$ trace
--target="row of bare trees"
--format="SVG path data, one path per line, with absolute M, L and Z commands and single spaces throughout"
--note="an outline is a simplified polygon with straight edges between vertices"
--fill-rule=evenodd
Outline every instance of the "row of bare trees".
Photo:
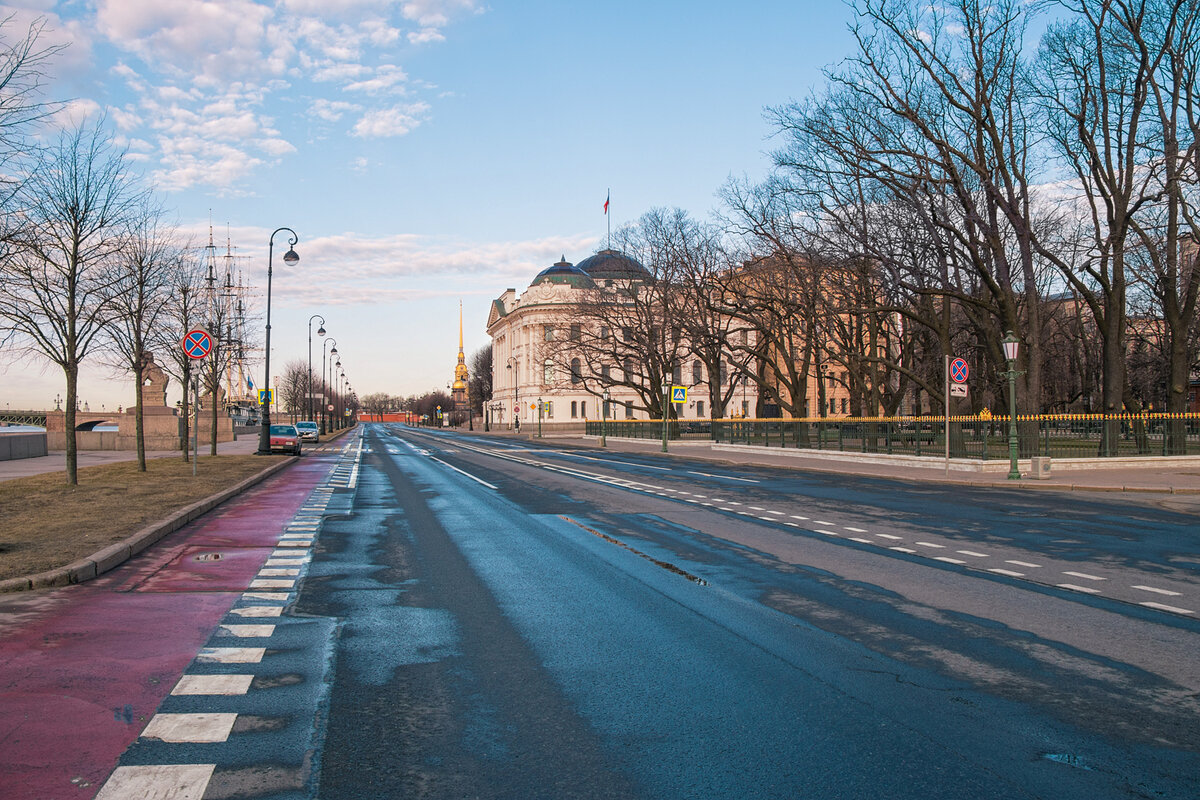
M 943 406 L 944 357 L 965 355 L 975 372 L 969 411 L 994 403 L 1006 392 L 1002 338 L 1011 330 L 1020 338 L 1018 395 L 1021 411 L 1184 411 L 1200 353 L 1197 252 L 1200 235 L 1200 148 L 1200 5 L 1182 0 L 1067 0 L 1044 5 L 1015 0 L 955 0 L 941 5 L 908 0 L 858 0 L 853 4 L 855 52 L 827 73 L 826 86 L 808 97 L 767 110 L 778 141 L 772 174 L 764 181 L 730 180 L 721 191 L 722 209 L 712 222 L 695 221 L 680 211 L 653 211 L 617 234 L 618 246 L 648 268 L 649 280 L 596 289 L 565 346 L 551 348 L 558 375 L 596 395 L 613 385 L 629 388 L 652 415 L 661 407 L 661 378 L 698 359 L 709 376 L 729 369 L 754 383 L 760 403 L 794 416 L 810 415 L 808 386 L 840 386 L 855 414 L 936 411 Z M 711 409 L 724 409 L 734 381 L 708 380 Z M 1031 27 L 1047 25 L 1035 52 L 1029 45 Z M 1184 431 L 1181 423 L 1170 434 L 1176 451 Z
M 39 100 L 43 71 L 56 49 L 39 46 L 40 22 L 20 30 L 12 17 L 0 19 L 0 208 L 0 341 L 6 358 L 26 356 L 49 361 L 64 371 L 67 483 L 77 484 L 76 410 L 79 367 L 93 357 L 130 376 L 134 390 L 138 465 L 145 471 L 142 387 L 154 353 L 169 355 L 158 365 L 187 388 L 197 367 L 179 348 L 184 333 L 198 325 L 209 328 L 215 347 L 203 366 L 205 386 L 213 399 L 212 452 L 216 450 L 216 420 L 220 380 L 231 358 L 243 355 L 246 344 L 230 303 L 220 301 L 211 261 L 181 239 L 152 193 L 132 170 L 126 153 L 117 146 L 104 119 L 55 130 L 49 122 L 55 108 Z M 188 394 L 185 390 L 183 416 L 188 419 Z
M 340 391 L 336 385 L 331 385 L 318 374 L 311 372 L 305 359 L 297 359 L 287 363 L 277 377 L 278 407 L 292 422 L 300 420 L 311 420 L 320 422 L 322 432 L 346 427 L 346 421 L 361 409 L 370 410 L 370 406 L 377 403 L 376 395 L 366 395 L 361 399 L 352 391 Z M 334 407 L 333 411 L 328 410 L 330 405 Z

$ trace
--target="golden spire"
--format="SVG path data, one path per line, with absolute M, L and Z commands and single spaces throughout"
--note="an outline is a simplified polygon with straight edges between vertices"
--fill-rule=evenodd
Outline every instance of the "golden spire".
M 465 363 L 465 356 L 463 348 L 463 316 L 462 303 L 460 299 L 460 336 L 458 356 L 458 361 L 455 371 L 455 380 L 453 386 L 456 390 L 460 389 L 466 391 L 468 384 L 468 369 Z

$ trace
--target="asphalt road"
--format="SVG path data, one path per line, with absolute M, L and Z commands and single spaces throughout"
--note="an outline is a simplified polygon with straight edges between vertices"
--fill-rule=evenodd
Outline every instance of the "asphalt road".
M 948 488 L 551 447 L 369 424 L 354 492 L 328 511 L 293 612 L 301 618 L 334 621 L 315 773 L 322 798 L 742 798 L 755 797 L 1022 798 L 1196 798 L 1200 793 L 1200 508 L 1197 500 Z

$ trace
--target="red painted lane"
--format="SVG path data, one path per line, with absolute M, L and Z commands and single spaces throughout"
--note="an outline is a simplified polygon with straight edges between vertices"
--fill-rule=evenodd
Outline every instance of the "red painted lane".
M 336 457 L 311 456 L 180 530 L 118 568 L 94 581 L 53 591 L 0 595 L 0 788 L 2 800 L 50 800 L 94 797 L 126 748 L 137 739 L 154 712 L 265 561 L 286 524 L 335 463 Z M 222 553 L 220 560 L 196 561 L 196 554 Z

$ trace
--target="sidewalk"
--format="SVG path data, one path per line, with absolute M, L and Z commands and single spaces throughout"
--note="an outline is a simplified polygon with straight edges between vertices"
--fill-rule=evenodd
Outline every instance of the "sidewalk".
M 1039 480 L 1023 477 L 1019 480 L 1007 480 L 1007 470 L 999 472 L 950 471 L 948 476 L 942 459 L 930 458 L 928 466 L 912 466 L 907 463 L 893 463 L 885 455 L 824 453 L 809 455 L 804 450 L 727 446 L 717 449 L 709 441 L 671 441 L 666 457 L 681 456 L 734 465 L 741 464 L 925 483 L 1034 490 L 1127 492 L 1178 494 L 1200 494 L 1200 458 L 1190 457 L 1163 466 L 1163 459 L 1148 460 L 1146 466 L 1123 466 L 1113 469 L 1096 460 L 1085 467 L 1052 464 L 1050 479 Z M 600 449 L 598 437 L 575 435 L 538 439 L 534 436 L 503 431 L 482 434 L 476 430 L 476 435 L 537 441 L 554 446 Z M 660 440 L 623 439 L 607 437 L 608 451 L 663 455 Z M 1023 476 L 1028 473 L 1028 458 L 1020 462 Z
M 44 473 L 66 471 L 66 451 L 51 451 L 48 455 L 34 458 L 0 461 L 0 481 Z M 82 468 L 119 462 L 136 460 L 136 451 L 78 450 L 77 455 L 77 467 Z M 243 455 L 255 453 L 258 447 L 258 436 L 243 434 L 235 441 L 218 443 L 218 455 Z M 147 459 L 170 457 L 181 458 L 181 452 L 177 450 L 163 451 L 147 451 Z M 198 451 L 202 458 L 210 454 L 211 444 L 202 442 Z

